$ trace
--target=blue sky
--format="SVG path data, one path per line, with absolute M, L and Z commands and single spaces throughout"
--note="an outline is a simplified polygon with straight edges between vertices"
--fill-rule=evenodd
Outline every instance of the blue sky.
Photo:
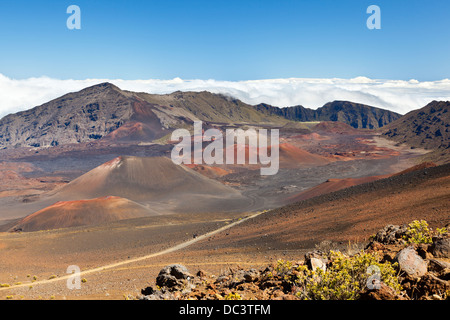
M 350 78 L 361 76 L 378 79 L 391 79 L 429 81 L 450 78 L 450 27 L 448 20 L 450 1 L 397 0 L 381 1 L 350 0 L 268 1 L 263 0 L 247 1 L 223 0 L 195 1 L 149 0 L 143 1 L 57 0 L 0 0 L 0 73 L 14 79 L 46 76 L 59 79 L 107 78 L 112 79 L 211 79 L 231 81 L 282 78 Z M 381 30 L 370 30 L 366 27 L 367 7 L 373 3 L 381 8 Z M 69 30 L 66 26 L 67 15 L 66 8 L 73 3 L 81 8 L 81 30 Z

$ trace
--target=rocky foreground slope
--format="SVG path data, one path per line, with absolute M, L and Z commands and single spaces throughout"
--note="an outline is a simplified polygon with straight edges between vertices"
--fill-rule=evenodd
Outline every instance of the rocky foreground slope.
M 396 226 L 390 224 L 375 234 L 363 251 L 353 255 L 348 255 L 342 252 L 329 250 L 318 250 L 307 253 L 301 261 L 280 261 L 259 270 L 238 268 L 231 269 L 217 277 L 200 270 L 193 276 L 184 265 L 169 265 L 162 269 L 156 279 L 156 285 L 142 289 L 142 295 L 135 297 L 142 300 L 193 299 L 220 300 L 260 299 L 269 300 L 389 300 L 450 300 L 450 235 L 446 228 L 431 230 L 425 221 L 414 221 L 408 225 Z

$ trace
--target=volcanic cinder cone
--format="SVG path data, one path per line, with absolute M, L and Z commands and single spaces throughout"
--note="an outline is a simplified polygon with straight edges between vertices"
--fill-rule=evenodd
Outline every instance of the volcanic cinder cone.
M 185 166 L 174 164 L 169 158 L 161 157 L 140 157 L 122 156 L 114 159 L 94 169 L 74 180 L 54 193 L 51 197 L 57 200 L 89 199 L 107 196 L 116 196 L 126 198 L 137 202 L 146 204 L 151 203 L 156 205 L 158 212 L 172 211 L 183 212 L 213 211 L 219 212 L 237 209 L 245 209 L 248 204 L 249 200 L 238 191 L 217 181 L 206 177 Z
M 144 206 L 130 200 L 118 197 L 103 197 L 101 198 L 86 200 L 66 201 L 58 202 L 53 205 L 38 211 L 26 217 L 13 227 L 12 230 L 29 231 L 33 231 L 55 229 L 80 226 L 96 225 L 104 223 L 127 219 L 156 215 L 156 212 Z

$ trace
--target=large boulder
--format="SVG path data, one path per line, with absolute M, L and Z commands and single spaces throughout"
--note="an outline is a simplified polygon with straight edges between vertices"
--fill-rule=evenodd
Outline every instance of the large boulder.
M 328 260 L 320 250 L 314 250 L 316 251 L 309 252 L 305 254 L 305 263 L 308 267 L 310 269 L 314 271 L 318 269 L 323 269 L 321 270 L 326 271 L 326 267 L 328 262 Z
M 185 287 L 189 279 L 193 278 L 193 277 L 185 266 L 178 264 L 174 264 L 165 267 L 160 271 L 156 279 L 156 283 L 159 287 L 176 288 Z
M 420 257 L 415 250 L 413 246 L 410 246 L 400 251 L 399 251 L 395 258 L 399 265 L 400 269 L 410 276 L 414 278 L 421 277 L 426 274 L 428 270 L 427 266 L 427 262 Z
M 437 239 L 433 239 L 433 244 L 431 250 L 434 257 L 441 258 L 450 258 L 450 238 L 435 238 Z
M 254 282 L 258 280 L 259 280 L 260 273 L 256 269 L 252 268 L 249 270 L 244 272 L 243 276 L 245 281 L 248 282 Z
M 253 268 L 249 270 L 245 270 L 240 268 L 236 269 L 229 269 L 226 273 L 221 275 L 216 279 L 215 283 L 219 285 L 224 285 L 228 287 L 236 287 L 241 284 L 245 283 L 249 283 L 258 281 L 260 277 L 260 272 Z

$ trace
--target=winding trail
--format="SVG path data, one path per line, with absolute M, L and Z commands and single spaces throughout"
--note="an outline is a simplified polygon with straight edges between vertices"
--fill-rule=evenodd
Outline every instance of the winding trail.
M 243 222 L 253 218 L 263 213 L 265 211 L 262 211 L 241 219 L 205 234 L 199 236 L 193 239 L 186 241 L 174 246 L 164 250 L 143 256 L 131 259 L 129 259 L 106 265 L 86 270 L 82 270 L 79 274 L 80 277 L 85 275 L 103 271 L 109 269 L 120 267 L 125 265 L 137 262 L 155 257 L 174 252 L 187 247 L 195 243 L 208 238 L 218 233 L 233 227 Z M 8 287 L 0 287 L 0 291 L 4 291 L 24 287 L 28 287 L 32 284 L 33 287 L 37 285 L 53 283 L 54 282 L 66 280 L 74 276 L 72 274 L 67 274 L 67 275 L 50 279 L 42 280 L 37 281 L 33 282 L 22 283 L 17 285 L 12 285 Z

